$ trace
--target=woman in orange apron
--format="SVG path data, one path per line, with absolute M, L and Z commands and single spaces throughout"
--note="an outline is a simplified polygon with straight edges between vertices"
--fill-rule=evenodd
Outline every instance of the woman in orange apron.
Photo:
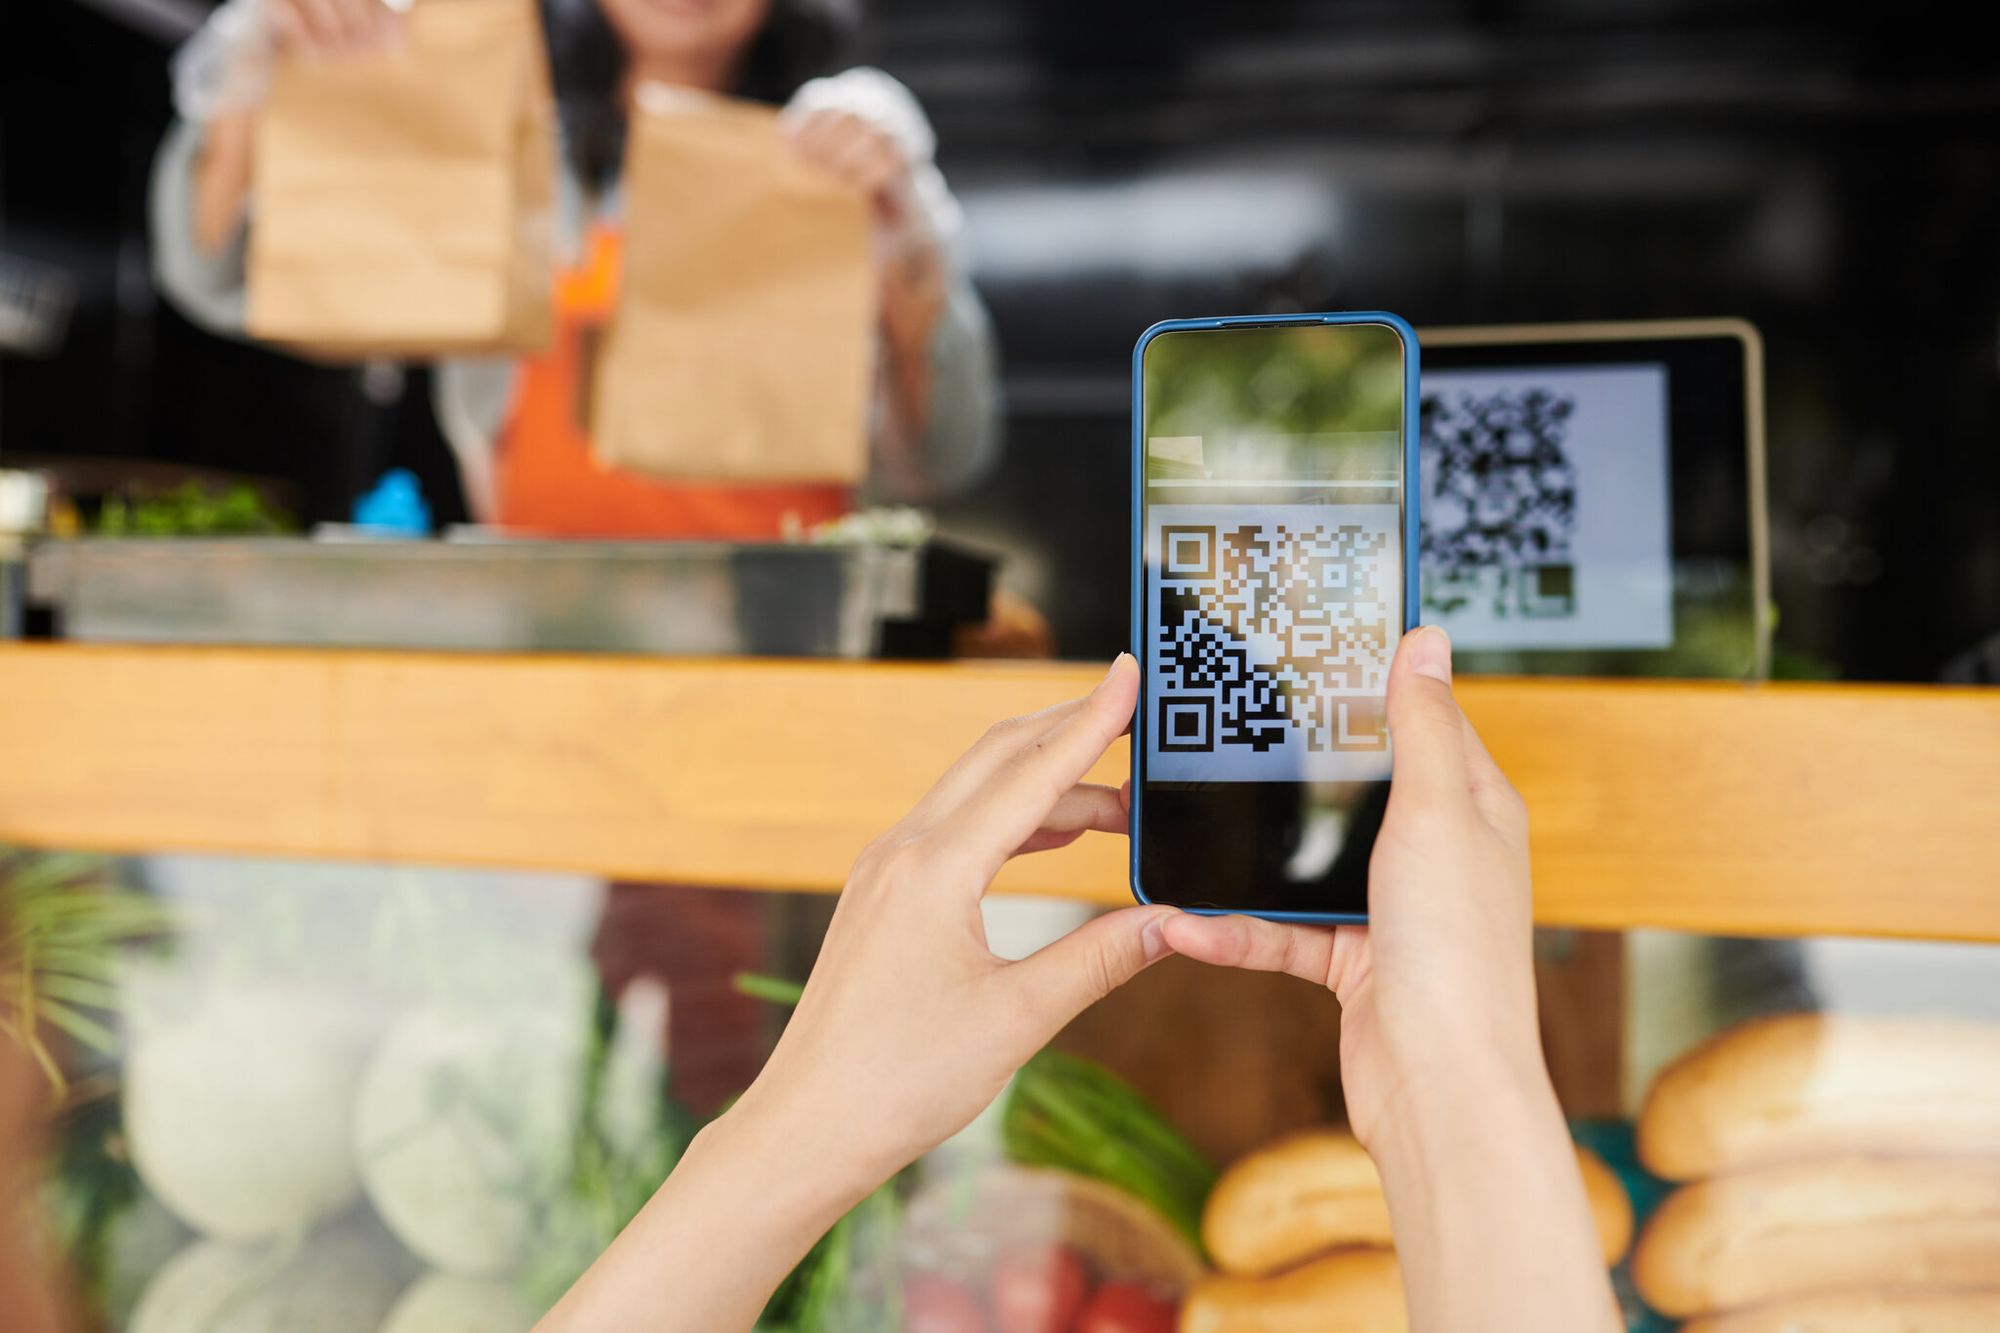
M 436 419 L 455 456 L 472 517 L 530 533 L 581 537 L 774 539 L 868 502 L 925 503 L 960 493 L 987 470 L 998 444 L 994 355 L 987 318 L 955 255 L 960 213 L 935 164 L 933 131 L 908 90 L 880 70 L 857 68 L 824 78 L 844 34 L 841 0 L 542 0 L 564 142 L 557 222 L 566 269 L 558 283 L 559 331 L 548 351 L 518 362 L 441 361 L 433 378 Z M 580 400 L 597 334 L 612 310 L 622 229 L 617 182 L 629 99 L 644 82 L 699 89 L 783 105 L 790 141 L 802 157 L 870 197 L 877 218 L 881 316 L 871 466 L 860 489 L 663 484 L 601 467 L 589 449 Z M 241 335 L 250 145 L 256 114 L 257 66 L 278 47 L 325 59 L 395 41 L 396 19 L 380 0 L 230 0 L 176 62 L 176 102 L 182 113 L 156 159 L 152 204 L 156 271 L 163 292 L 197 324 Z
M 558 333 L 550 352 L 522 364 L 499 452 L 499 518 L 510 527 L 542 533 L 617 536 L 776 537 L 840 515 L 853 507 L 856 496 L 840 487 L 665 484 L 605 468 L 591 455 L 582 411 L 590 361 L 616 297 L 621 236 L 614 173 L 622 153 L 624 112 L 638 84 L 649 83 L 728 93 L 788 105 L 784 124 L 799 155 L 872 200 L 880 234 L 880 376 L 874 420 L 874 484 L 886 498 L 919 499 L 963 483 L 992 448 L 990 339 L 962 278 L 953 281 L 947 252 L 958 214 L 933 164 L 931 131 L 907 91 L 879 71 L 863 69 L 800 83 L 800 72 L 823 64 L 836 34 L 831 7 L 763 0 L 721 0 L 670 4 L 662 0 L 556 0 L 547 10 L 555 81 L 571 174 L 590 206 L 576 265 L 558 283 Z
M 986 470 L 998 448 L 994 346 L 983 310 L 954 254 L 960 213 L 935 165 L 933 132 L 909 91 L 881 71 L 857 68 L 825 78 L 843 33 L 835 0 L 542 0 L 564 142 L 556 222 L 566 262 L 556 284 L 556 332 L 547 351 L 516 361 L 441 361 L 432 378 L 436 420 L 452 449 L 472 517 L 526 534 L 569 537 L 770 540 L 802 531 L 864 503 L 936 501 L 966 488 Z M 623 231 L 617 184 L 629 98 L 641 82 L 691 87 L 785 106 L 784 123 L 799 154 L 872 199 L 878 230 L 880 328 L 870 467 L 862 486 L 693 485 L 658 481 L 599 465 L 585 429 L 591 358 L 614 305 Z M 152 199 L 155 264 L 162 291 L 198 324 L 241 336 L 250 138 L 255 119 L 256 64 L 276 44 L 322 59 L 394 41 L 396 18 L 379 0 L 230 0 L 189 48 L 205 58 L 176 60 L 176 102 L 182 114 L 157 155 Z M 731 973 L 758 965 L 762 941 L 760 905 L 745 895 L 616 887 L 595 946 L 605 984 L 615 993 L 640 972 L 664 970 L 672 984 L 678 1094 L 703 1109 L 742 1089 L 763 1062 L 763 1009 L 730 990 Z

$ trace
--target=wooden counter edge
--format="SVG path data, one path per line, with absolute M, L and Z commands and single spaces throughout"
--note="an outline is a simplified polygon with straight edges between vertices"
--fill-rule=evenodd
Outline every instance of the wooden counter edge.
M 1074 696 L 1098 679 L 1101 664 L 997 663 L 911 664 L 0 644 L 0 840 L 88 850 L 185 851 L 571 869 L 633 879 L 819 891 L 837 889 L 856 850 L 900 814 L 989 722 Z M 1460 683 L 1465 706 L 1531 806 L 1540 921 L 1597 928 L 1661 927 L 1724 934 L 1847 934 L 2000 941 L 2000 690 L 1912 686 L 1479 678 Z M 1126 902 L 1124 841 L 1094 834 L 1071 848 L 1016 861 L 1001 889 Z M 1122 750 L 1094 775 L 1115 782 L 1125 773 Z

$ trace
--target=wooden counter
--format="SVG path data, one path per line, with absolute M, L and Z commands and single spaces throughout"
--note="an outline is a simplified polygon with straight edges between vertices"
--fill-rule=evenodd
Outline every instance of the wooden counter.
M 1089 688 L 1102 666 L 1027 664 L 924 665 L 401 654 L 14 644 L 0 647 L 0 839 L 53 847 L 142 851 L 191 850 L 579 869 L 628 878 L 805 890 L 837 890 L 853 855 L 994 719 L 1041 707 Z M 1724 933 L 1844 933 L 2000 940 L 2000 691 L 1913 687 L 1482 679 L 1462 684 L 1462 700 L 1532 809 L 1538 917 L 1546 923 L 1594 927 L 1659 926 Z M 1018 860 L 1000 882 L 1009 890 L 1125 902 L 1124 840 L 1094 834 L 1068 850 Z M 1124 777 L 1122 750 L 1100 768 L 1104 781 Z

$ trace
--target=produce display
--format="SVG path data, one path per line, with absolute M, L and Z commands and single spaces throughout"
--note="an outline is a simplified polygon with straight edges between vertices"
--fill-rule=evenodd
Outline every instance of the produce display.
M 1245 1156 L 1225 1171 L 1208 1198 L 1200 1229 L 1219 1271 L 1192 1287 L 1182 1319 L 1180 1333 L 1307 1333 L 1312 1330 L 1400 1333 L 1408 1324 L 1393 1248 L 1387 1204 L 1375 1165 L 1351 1134 L 1328 1127 L 1290 1135 Z M 1577 1153 L 1607 1267 L 1619 1262 L 1634 1229 L 1631 1202 L 1618 1178 L 1593 1152 L 1579 1146 Z
M 59 1204 L 72 1253 L 97 1255 L 87 1296 L 98 1328 L 170 1333 L 526 1330 L 650 1197 L 698 1125 L 669 1096 L 666 988 L 642 976 L 612 1001 L 579 955 L 582 927 L 505 921 L 504 898 L 479 884 L 309 874 L 279 887 L 208 863 L 163 879 L 177 914 L 172 948 L 103 959 L 125 1062 L 115 1097 L 90 1102 L 65 1135 Z M 956 1328 L 988 1333 L 1165 1333 L 1177 1326 L 1182 1298 L 1205 1274 L 1198 1218 L 1217 1173 L 1136 1091 L 1091 1061 L 1047 1051 L 1028 1063 L 988 1118 L 976 1152 L 955 1144 L 884 1187 L 833 1228 L 770 1302 L 760 1333 L 891 1333 L 894 1329 Z M 743 989 L 779 1003 L 796 999 L 796 985 L 749 978 Z
M 1650 1217 L 1634 1250 L 1631 1276 L 1648 1305 L 1705 1333 L 1782 1329 L 1790 1333 L 1991 1327 L 2000 1303 L 2000 1026 L 1932 1020 L 1869 1018 L 1808 1013 L 1753 1020 L 1717 1035 L 1662 1072 L 1647 1096 L 1638 1124 L 1639 1155 L 1656 1174 L 1683 1182 Z
M 1374 1163 L 1352 1134 L 1331 1130 L 1302 1132 L 1247 1156 L 1226 1171 L 1210 1197 L 1203 1217 L 1203 1238 L 1218 1267 L 1227 1273 L 1256 1278 L 1292 1266 L 1341 1244 L 1388 1246 L 1391 1236 L 1387 1204 Z
M 1376 1247 L 1354 1247 L 1333 1252 L 1277 1274 L 1253 1277 L 1219 1274 L 1197 1286 L 1189 1298 L 1179 1333 L 1404 1333 L 1409 1322 L 1394 1251 Z
M 410 1262 L 374 1220 L 365 1216 L 345 1219 L 309 1235 L 251 1245 L 217 1240 L 201 1240 L 178 1253 L 152 1280 L 131 1318 L 130 1333 L 357 1333 L 376 1333 L 412 1274 Z
M 196 1231 L 215 1239 L 251 1242 L 297 1233 L 348 1208 L 360 1190 L 350 1122 L 369 1030 L 362 1016 L 332 998 L 271 986 L 217 995 L 182 1021 L 136 1036 L 126 1058 L 123 1102 L 126 1139 L 139 1176 L 168 1209 Z
M 1003 1110 L 1003 1135 L 1007 1158 L 1020 1164 L 1046 1166 L 1106 1181 L 1152 1206 L 1198 1247 L 1201 1242 L 1201 1211 L 1216 1179 L 1215 1167 L 1196 1150 L 1135 1091 L 1093 1061 L 1047 1049 L 1032 1058 L 1014 1079 Z
M 428 1009 L 402 1017 L 380 1042 L 353 1101 L 355 1148 L 369 1199 L 396 1236 L 415 1254 L 441 1271 L 474 1278 L 512 1275 L 526 1259 L 538 1202 L 551 1198 L 566 1171 L 578 1128 L 583 1050 L 581 1029 L 537 1008 L 520 1007 L 474 1014 Z
M 474 1279 L 434 1273 L 415 1282 L 399 1297 L 380 1327 L 380 1333 L 530 1333 L 539 1314 L 512 1284 L 504 1281 Z
M 162 938 L 173 922 L 156 901 L 131 889 L 119 863 L 102 857 L 21 850 L 0 843 L 0 1042 L 18 1049 L 63 1131 L 52 1146 L 51 1170 L 41 1193 L 49 1246 L 65 1256 L 74 1282 L 90 1291 L 108 1318 L 126 1319 L 143 1281 L 185 1240 L 185 1232 L 139 1184 L 121 1133 L 119 1107 L 107 1097 L 105 1068 L 119 1053 L 117 963 L 119 952 Z
M 1782 1161 L 1849 1153 L 2000 1153 L 2000 1025 L 1923 1019 L 1889 1019 L 1803 1013 L 1754 1020 L 1714 1037 L 1663 1071 L 1650 1091 L 1638 1121 L 1639 1156 L 1655 1175 L 1685 1181 Z
M 1113 1278 L 1096 1280 L 1082 1257 L 1067 1247 L 1042 1245 L 1004 1252 L 994 1263 L 987 1287 L 981 1288 L 933 1273 L 918 1273 L 907 1280 L 903 1293 L 903 1333 L 1084 1333 L 1175 1333 L 1177 1305 L 1144 1284 Z
M 174 947 L 157 948 L 158 909 L 113 896 L 103 945 L 119 963 L 69 948 L 56 957 L 99 989 L 57 981 L 87 1033 L 123 1047 L 122 1083 L 101 1072 L 77 1079 L 49 1199 L 55 1234 L 76 1261 L 100 1329 L 145 1333 L 524 1333 L 651 1196 L 699 1125 L 671 1096 L 666 985 L 645 975 L 611 997 L 582 953 L 588 912 L 506 919 L 505 895 L 477 883 L 462 895 L 419 878 L 394 891 L 370 889 L 359 917 L 315 918 L 304 894 L 176 902 Z M 1281 1136 L 1220 1171 L 1131 1086 L 1094 1061 L 1051 1049 L 1029 1060 L 989 1115 L 875 1192 L 824 1236 L 768 1303 L 757 1333 L 1396 1333 L 1408 1324 L 1386 1199 L 1373 1162 L 1349 1132 L 1329 1126 Z M 1795 1014 L 1743 1024 L 1694 1049 L 1659 1076 L 1634 1127 L 1607 1121 L 1581 1129 L 1626 1175 L 1580 1146 L 1577 1158 L 1603 1252 L 1636 1319 L 1664 1316 L 1692 1333 L 1918 1333 L 2000 1327 L 2000 1027 Z M 742 977 L 742 991 L 782 1006 L 800 994 L 794 983 Z M 1634 1242 L 1633 1205 L 1665 1195 Z M 96 893 L 67 871 L 47 883 Z
M 1141 1333 L 1172 1330 L 1180 1297 L 1205 1271 L 1199 1255 L 1181 1234 L 1152 1207 L 1113 1185 L 1053 1169 L 997 1165 L 966 1179 L 949 1175 L 919 1190 L 907 1204 L 901 1245 L 906 1273 L 904 1328 L 992 1330 L 996 1333 Z M 984 1314 L 970 1322 L 947 1323 L 947 1311 L 969 1305 Z
M 297 522 L 248 485 L 236 484 L 219 490 L 190 481 L 162 494 L 110 495 L 102 501 L 93 530 L 99 535 L 110 537 L 198 537 L 266 535 L 296 531 Z
M 1681 1325 L 1682 1333 L 1987 1333 L 2000 1326 L 2000 1290 L 1923 1292 L 1859 1290 L 1836 1296 L 1776 1302 L 1729 1314 L 1699 1318 Z
M 763 1333 L 1170 1333 L 1176 1326 L 1181 1297 L 1206 1271 L 1196 1240 L 1200 1205 L 1215 1176 L 1214 1167 L 1128 1085 L 1091 1060 L 1045 1050 L 1020 1070 L 996 1111 L 845 1217 L 778 1291 L 757 1327 Z M 743 989 L 782 1003 L 796 1002 L 798 988 L 764 978 L 739 978 Z
M 1664 1313 L 1681 1317 L 1736 1309 L 1774 1300 L 1852 1288 L 1961 1288 L 2000 1283 L 2000 1158 L 1885 1158 L 1839 1157 L 1758 1168 L 1689 1185 L 1672 1194 L 1650 1220 L 1633 1262 L 1634 1276 L 1649 1303 Z
M 76 1105 L 62 1114 L 46 1194 L 52 1236 L 71 1262 L 88 1329 L 220 1333 L 528 1328 L 663 1181 L 693 1127 L 667 1093 L 665 989 L 641 980 L 613 1004 L 580 954 L 597 907 L 586 885 L 521 877 L 191 860 L 147 867 L 151 896 L 103 896 L 99 948 L 83 950 L 73 929 L 53 959 L 100 982 L 86 994 L 105 1011 L 101 1048 L 122 1058 L 75 1080 Z M 52 921 L 98 911 L 99 889 L 65 869 Z

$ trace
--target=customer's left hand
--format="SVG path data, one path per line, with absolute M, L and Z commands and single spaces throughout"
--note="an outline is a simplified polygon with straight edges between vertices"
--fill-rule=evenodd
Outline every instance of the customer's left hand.
M 839 1161 L 863 1191 L 962 1128 L 997 1096 L 1016 1069 L 1080 1012 L 1168 952 L 1159 925 L 1173 909 L 1135 906 L 1102 915 L 1020 962 L 1002 961 L 987 946 L 979 903 L 995 874 L 1013 855 L 1067 845 L 1088 830 L 1124 832 L 1127 815 L 1118 789 L 1079 782 L 1129 724 L 1139 681 L 1133 659 L 1122 654 L 1099 686 L 1086 697 L 996 725 L 953 766 L 905 818 L 867 848 L 855 864 L 796 1012 L 759 1078 L 730 1114 L 762 1125 L 760 1140 L 823 1162 Z
M 899 1169 L 964 1126 L 993 1101 L 1013 1073 L 1075 1015 L 1167 952 L 1160 927 L 1170 908 L 1136 906 L 1101 916 L 1021 961 L 1003 961 L 987 945 L 979 902 L 996 873 L 1013 855 L 1067 845 L 1088 830 L 1123 831 L 1127 811 L 1119 790 L 1080 781 L 1128 725 L 1139 685 L 1135 663 L 1123 654 L 1089 696 L 995 726 L 949 770 L 905 818 L 865 849 L 855 862 L 797 1009 L 759 1077 L 728 1111 L 698 1134 L 662 1188 L 539 1326 L 540 1333 L 703 1333 L 750 1328 L 780 1280 L 839 1217 Z

